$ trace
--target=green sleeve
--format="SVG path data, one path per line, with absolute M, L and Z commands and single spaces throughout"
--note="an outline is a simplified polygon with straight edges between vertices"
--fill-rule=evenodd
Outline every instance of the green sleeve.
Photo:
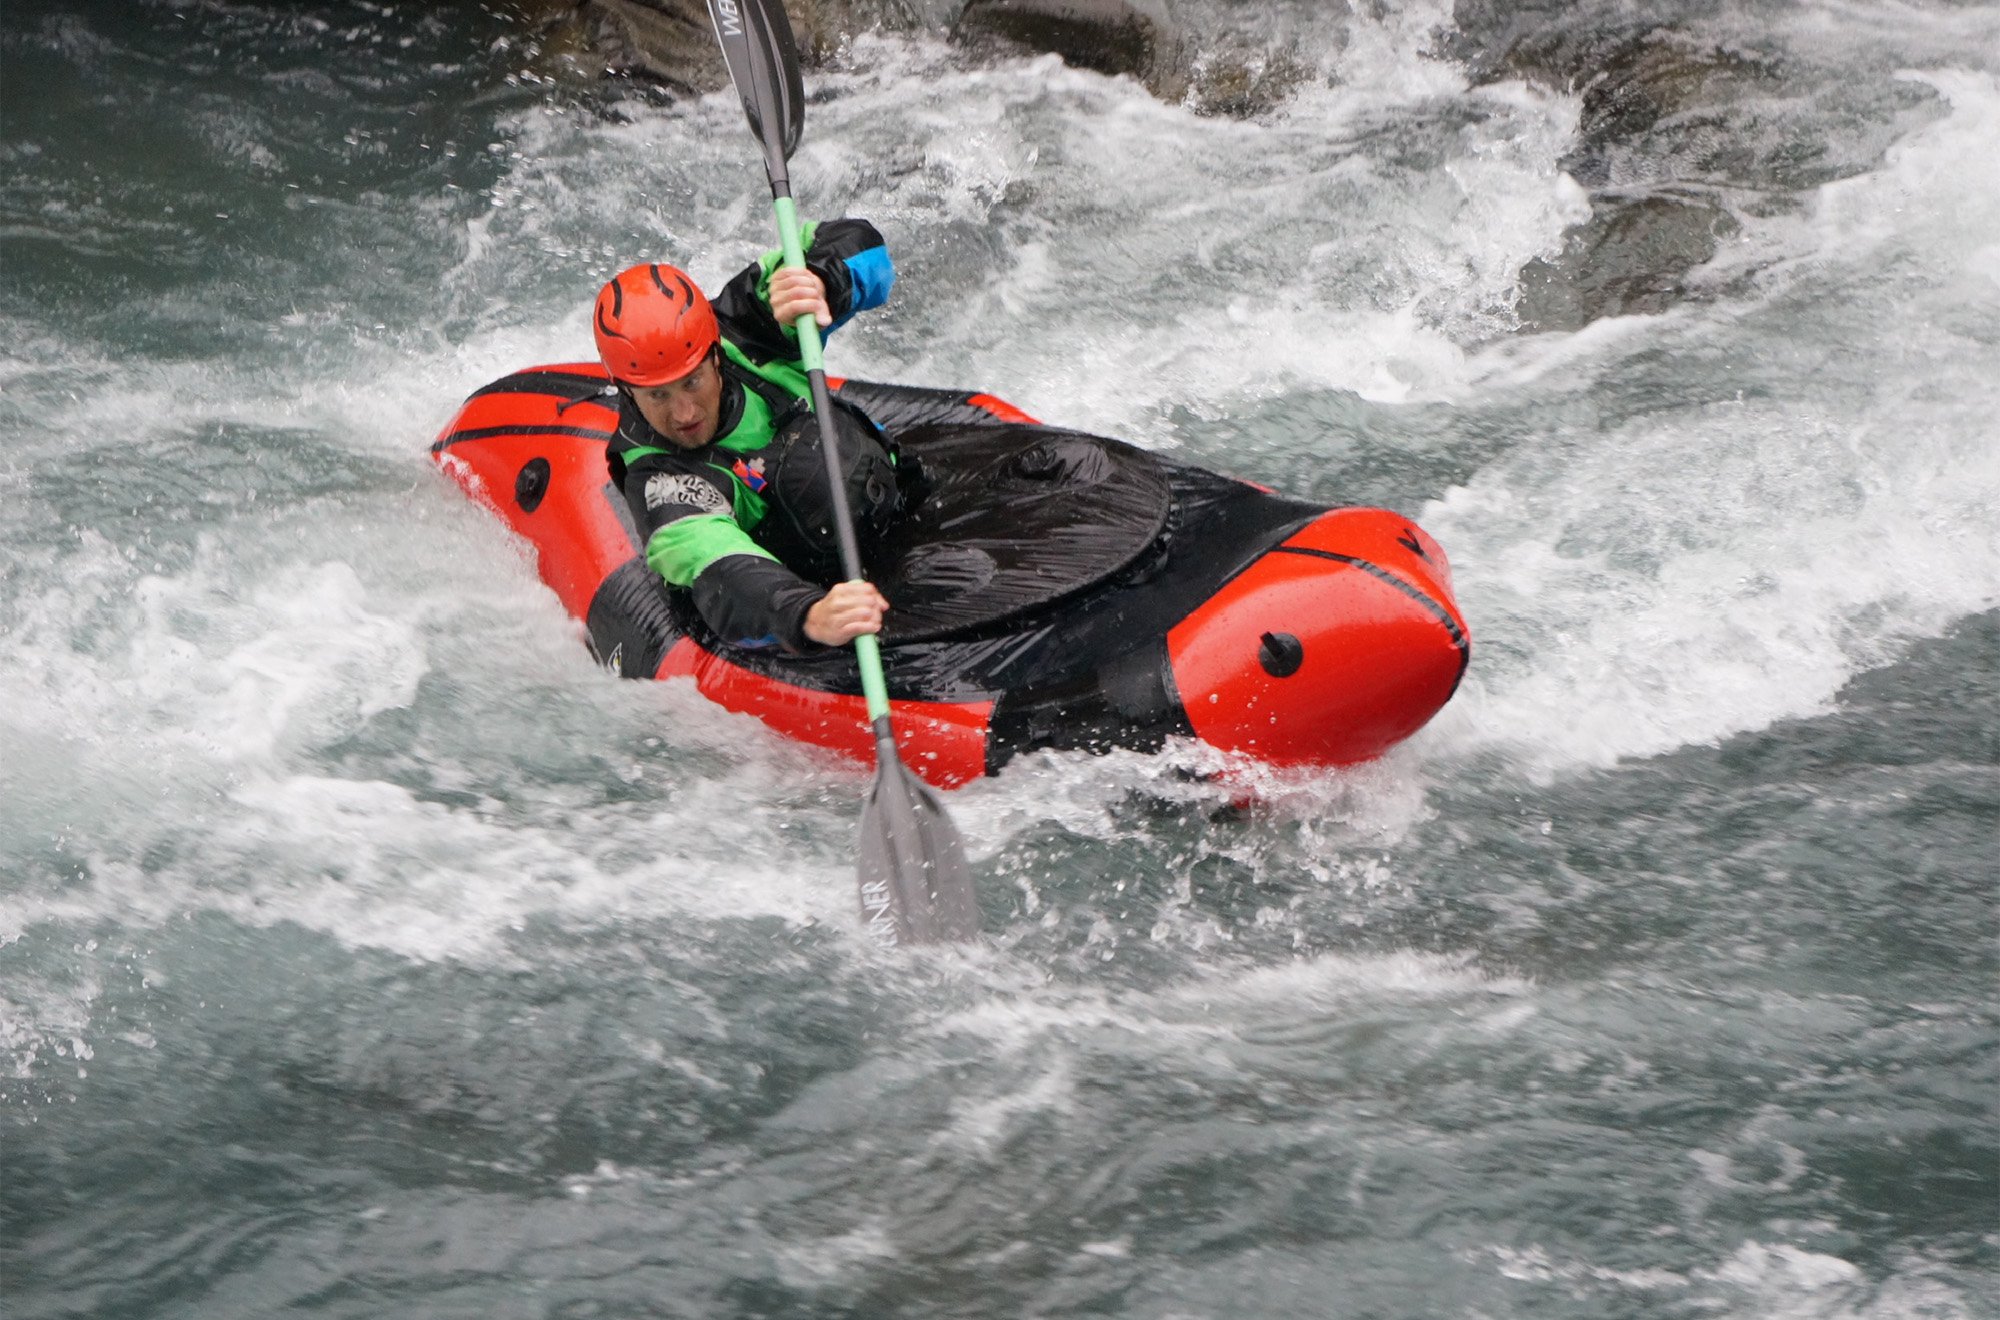
M 768 308 L 770 300 L 769 283 L 772 275 L 783 263 L 783 252 L 777 248 L 763 253 L 759 259 L 760 274 L 756 286 L 756 295 Z M 802 249 L 810 249 L 819 221 L 809 220 L 800 224 L 800 241 Z M 783 326 L 782 328 L 796 333 L 795 327 Z
M 647 542 L 645 556 L 647 564 L 672 586 L 687 588 L 713 561 L 729 556 L 746 554 L 774 560 L 775 556 L 760 546 L 728 515 L 717 513 L 682 517 L 655 530 Z
M 783 251 L 778 249 L 765 251 L 759 258 L 760 272 L 756 287 L 756 295 L 768 310 L 770 304 L 770 280 L 773 274 L 783 263 Z M 800 241 L 802 249 L 810 249 L 819 222 L 808 220 L 800 224 Z M 777 322 L 781 333 L 786 339 L 795 343 L 797 339 L 797 329 L 795 325 Z

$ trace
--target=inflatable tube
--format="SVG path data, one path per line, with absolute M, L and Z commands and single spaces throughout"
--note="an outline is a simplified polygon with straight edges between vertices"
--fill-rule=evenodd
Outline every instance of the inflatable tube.
M 1278 765 L 1343 764 L 1373 758 L 1424 725 L 1458 688 L 1471 648 L 1443 549 L 1415 523 L 1387 509 L 1315 506 L 1113 441 L 1045 426 L 988 394 L 841 381 L 836 392 L 881 424 L 930 490 L 871 572 L 892 603 L 881 650 L 905 759 L 932 784 L 956 787 L 1033 748 L 1155 750 L 1177 734 Z M 872 749 L 856 667 L 847 647 L 803 656 L 734 647 L 711 633 L 687 599 L 645 568 L 627 505 L 605 469 L 605 443 L 617 424 L 601 366 L 574 362 L 520 371 L 474 393 L 433 443 L 434 460 L 469 494 L 535 547 L 541 577 L 586 628 L 594 655 L 623 677 L 690 677 L 705 696 L 796 738 L 865 759 Z M 956 513 L 950 503 L 978 498 L 993 506 Z

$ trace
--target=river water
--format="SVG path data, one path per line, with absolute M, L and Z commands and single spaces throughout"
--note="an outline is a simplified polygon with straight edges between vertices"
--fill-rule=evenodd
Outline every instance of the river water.
M 586 301 L 608 272 L 649 256 L 684 263 L 710 288 L 769 241 L 762 183 L 733 100 L 581 96 L 532 73 L 512 20 L 472 7 L 9 0 L 0 149 L 0 1302 L 9 1317 L 1800 1317 L 2000 1317 L 1994 936 L 2000 779 L 2000 8 L 1705 0 L 1647 14 L 1587 2 L 1494 14 L 1423 3 L 1187 7 L 1214 30 L 1282 35 L 1306 77 L 1250 118 L 1208 117 L 1050 58 L 972 59 L 926 28 L 857 38 L 816 74 L 795 180 L 808 212 L 875 218 L 901 270 L 892 306 L 835 336 L 829 361 L 847 375 L 986 388 L 1031 410 L 1319 499 L 1386 504 L 1418 518 L 1450 551 L 1476 651 L 1463 691 L 1429 727 L 1379 764 L 1265 778 L 1250 797 L 1185 773 L 1202 755 L 1034 755 L 957 794 L 989 929 L 976 949 L 887 955 L 862 937 L 850 877 L 861 770 L 784 742 L 683 688 L 605 678 L 518 546 L 429 466 L 425 445 L 464 393 L 519 365 L 590 356 Z M 1624 315 L 1528 317 L 1523 267 L 1561 268 L 1567 231 L 1637 196 L 1710 207 L 1706 246 Z M 1509 32 L 1589 52 L 1660 21 L 1664 113 L 1607 138 L 1590 82 L 1510 74 Z

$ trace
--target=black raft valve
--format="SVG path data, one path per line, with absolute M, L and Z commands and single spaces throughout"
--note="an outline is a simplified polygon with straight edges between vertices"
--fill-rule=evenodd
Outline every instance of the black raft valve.
M 1285 678 L 1297 672 L 1303 661 L 1303 646 L 1295 635 L 1283 632 L 1264 632 L 1261 637 L 1258 652 L 1258 661 L 1262 668 L 1274 677 Z
M 533 513 L 547 492 L 550 482 L 551 466 L 547 458 L 538 456 L 525 463 L 519 471 L 515 482 L 514 497 L 518 506 L 526 513 Z

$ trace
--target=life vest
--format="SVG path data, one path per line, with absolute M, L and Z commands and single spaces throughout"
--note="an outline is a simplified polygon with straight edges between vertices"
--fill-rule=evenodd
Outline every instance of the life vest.
M 839 553 L 820 427 L 810 408 L 808 379 L 789 363 L 754 364 L 725 338 L 720 366 L 726 383 L 738 391 L 723 404 L 736 404 L 728 429 L 700 449 L 683 452 L 652 430 L 629 400 L 621 400 L 621 426 L 606 443 L 606 470 L 621 491 L 627 474 L 624 453 L 639 445 L 681 455 L 728 477 L 735 520 L 754 540 L 800 574 L 831 582 L 840 576 Z M 891 442 L 861 408 L 835 397 L 833 405 L 843 480 L 857 535 L 865 549 L 877 546 L 907 502 Z

